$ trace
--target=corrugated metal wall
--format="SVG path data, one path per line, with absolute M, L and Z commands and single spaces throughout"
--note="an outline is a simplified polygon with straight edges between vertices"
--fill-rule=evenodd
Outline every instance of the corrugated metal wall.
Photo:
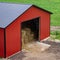
M 0 57 L 4 57 L 4 29 L 0 28 Z

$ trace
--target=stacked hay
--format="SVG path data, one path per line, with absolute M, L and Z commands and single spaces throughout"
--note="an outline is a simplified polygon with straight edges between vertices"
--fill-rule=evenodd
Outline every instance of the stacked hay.
M 30 28 L 26 28 L 22 29 L 22 48 L 24 48 L 26 44 L 31 42 L 34 41 L 34 34 L 31 30 Z

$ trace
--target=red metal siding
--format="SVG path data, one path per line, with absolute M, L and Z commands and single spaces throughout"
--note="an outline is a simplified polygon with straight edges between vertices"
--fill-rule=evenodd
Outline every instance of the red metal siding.
M 15 21 L 15 22 L 8 27 L 7 26 L 6 33 L 6 55 L 7 57 L 21 50 L 21 44 L 20 37 L 21 39 L 20 32 L 21 28 L 20 30 L 20 24 L 17 24 L 19 23 Z
M 50 16 L 45 14 L 43 14 L 45 15 L 41 17 L 41 21 L 40 32 L 40 40 L 42 40 L 49 36 L 50 36 Z
M 4 29 L 0 29 L 0 57 L 4 57 Z
M 50 14 L 41 10 L 34 7 L 32 7 L 29 9 L 23 14 L 19 17 L 11 24 L 6 28 L 6 56 L 9 56 L 21 50 L 21 22 L 25 21 L 38 17 L 40 17 L 40 29 L 39 27 L 40 31 L 40 40 L 41 40 L 49 36 L 50 32 L 49 33 L 50 30 L 49 29 L 50 25 L 49 27 L 50 19 Z

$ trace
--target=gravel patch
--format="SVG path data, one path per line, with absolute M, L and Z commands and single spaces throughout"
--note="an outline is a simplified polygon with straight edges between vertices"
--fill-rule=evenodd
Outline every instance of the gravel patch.
M 60 26 L 52 26 L 50 27 L 51 31 L 60 31 Z

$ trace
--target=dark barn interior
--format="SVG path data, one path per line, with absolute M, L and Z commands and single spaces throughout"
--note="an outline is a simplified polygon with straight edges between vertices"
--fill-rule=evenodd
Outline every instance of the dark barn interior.
M 21 23 L 22 35 L 22 41 L 23 45 L 30 42 L 34 41 L 38 41 L 39 39 L 39 18 L 34 18 L 36 19 L 32 19 L 28 21 L 26 21 Z

